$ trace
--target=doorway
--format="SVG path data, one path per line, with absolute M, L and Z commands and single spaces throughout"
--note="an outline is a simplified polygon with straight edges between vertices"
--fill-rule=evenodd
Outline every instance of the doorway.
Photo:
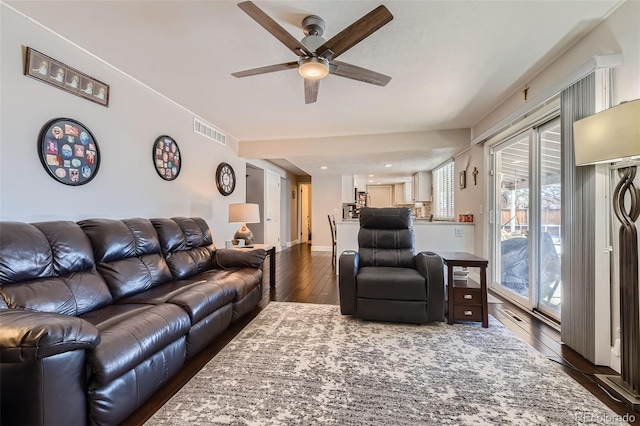
M 299 206 L 298 210 L 300 213 L 298 220 L 299 224 L 300 236 L 299 234 L 301 244 L 311 244 L 311 229 L 312 224 L 311 209 L 311 183 L 299 183 Z
M 370 207 L 393 207 L 392 190 L 392 186 L 386 185 L 376 185 L 374 186 L 367 186 L 367 190 L 369 197 L 369 203 Z

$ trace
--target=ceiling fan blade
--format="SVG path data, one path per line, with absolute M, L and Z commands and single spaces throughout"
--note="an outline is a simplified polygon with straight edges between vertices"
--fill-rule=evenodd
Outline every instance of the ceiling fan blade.
M 313 80 L 305 79 L 304 87 L 305 89 L 305 104 L 315 103 L 317 100 L 319 86 L 320 80 Z
M 337 57 L 373 33 L 392 20 L 393 16 L 385 6 L 381 5 L 349 26 L 332 38 L 316 49 L 317 54 L 330 60 Z
M 291 62 L 261 67 L 253 69 L 232 73 L 231 75 L 238 78 L 256 75 L 268 73 L 272 72 L 281 71 L 298 67 L 298 63 L 296 60 L 295 62 Z
M 312 52 L 303 45 L 280 25 L 259 8 L 252 1 L 246 1 L 238 4 L 239 7 L 259 24 L 274 36 L 298 56 L 312 56 Z
M 338 61 L 332 61 L 331 64 L 336 66 L 334 70 L 333 66 L 329 69 L 331 74 L 364 82 L 381 86 L 385 86 L 392 79 L 389 76 L 357 66 Z

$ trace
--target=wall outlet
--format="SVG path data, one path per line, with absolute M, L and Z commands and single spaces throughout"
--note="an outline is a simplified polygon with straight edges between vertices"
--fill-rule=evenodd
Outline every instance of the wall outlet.
M 462 229 L 457 227 L 456 227 L 454 231 L 455 233 L 455 237 L 461 237 L 463 236 Z

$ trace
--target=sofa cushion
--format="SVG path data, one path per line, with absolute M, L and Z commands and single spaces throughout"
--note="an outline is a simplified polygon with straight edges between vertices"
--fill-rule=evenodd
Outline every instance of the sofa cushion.
M 93 373 L 92 379 L 95 383 L 104 384 L 122 375 L 186 334 L 191 324 L 188 316 L 184 310 L 174 304 L 152 305 L 113 305 L 98 309 L 81 317 L 93 324 L 100 332 L 101 343 L 88 354 L 88 362 Z
M 415 254 L 414 245 L 415 238 L 413 230 L 413 222 L 414 218 L 409 208 L 364 208 L 360 212 L 360 228 L 358 234 L 359 257 L 360 267 L 373 266 L 379 266 L 415 268 L 414 258 Z
M 75 316 L 111 303 L 112 297 L 103 278 L 96 271 L 92 249 L 89 239 L 77 224 L 67 221 L 54 221 L 32 224 L 13 222 L 3 222 L 0 243 L 0 294 L 8 308 L 60 313 Z
M 177 217 L 169 219 L 150 219 L 157 232 L 163 253 L 173 277 L 178 280 L 190 278 L 197 274 L 211 269 L 211 256 L 216 250 L 209 227 L 202 218 L 192 218 Z
M 154 304 L 171 303 L 179 306 L 189 314 L 192 324 L 194 324 L 235 299 L 236 295 L 235 287 L 227 286 L 220 286 L 216 282 L 202 280 L 199 275 L 192 279 L 169 282 L 149 290 L 119 300 L 117 304 Z M 213 271 L 208 275 L 208 279 L 229 275 L 228 271 Z
M 156 231 L 149 220 L 140 218 L 123 220 L 97 219 L 83 220 L 78 223 L 90 239 L 93 248 L 98 270 L 105 280 L 114 299 L 117 300 L 125 296 L 149 289 L 172 280 L 171 273 L 164 259 L 161 254 L 160 245 Z
M 426 301 L 426 283 L 425 279 L 417 270 L 408 268 L 384 267 L 364 267 L 359 269 L 357 277 L 357 297 L 362 298 L 392 300 L 403 300 Z
M 221 286 L 231 288 L 234 290 L 235 294 L 234 302 L 244 298 L 262 282 L 263 271 L 261 269 L 249 268 L 244 268 L 231 271 L 226 275 L 218 277 L 212 280 Z M 209 272 L 200 275 L 204 278 L 208 276 L 210 272 Z

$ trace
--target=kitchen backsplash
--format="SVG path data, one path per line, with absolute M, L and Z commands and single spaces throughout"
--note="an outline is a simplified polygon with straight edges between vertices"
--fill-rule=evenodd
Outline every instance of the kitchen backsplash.
M 433 213 L 432 206 L 432 202 L 419 202 L 421 203 L 399 204 L 395 204 L 394 207 L 407 207 L 411 208 L 416 218 L 424 219 L 428 219 Z M 420 207 L 421 204 L 424 207 Z

